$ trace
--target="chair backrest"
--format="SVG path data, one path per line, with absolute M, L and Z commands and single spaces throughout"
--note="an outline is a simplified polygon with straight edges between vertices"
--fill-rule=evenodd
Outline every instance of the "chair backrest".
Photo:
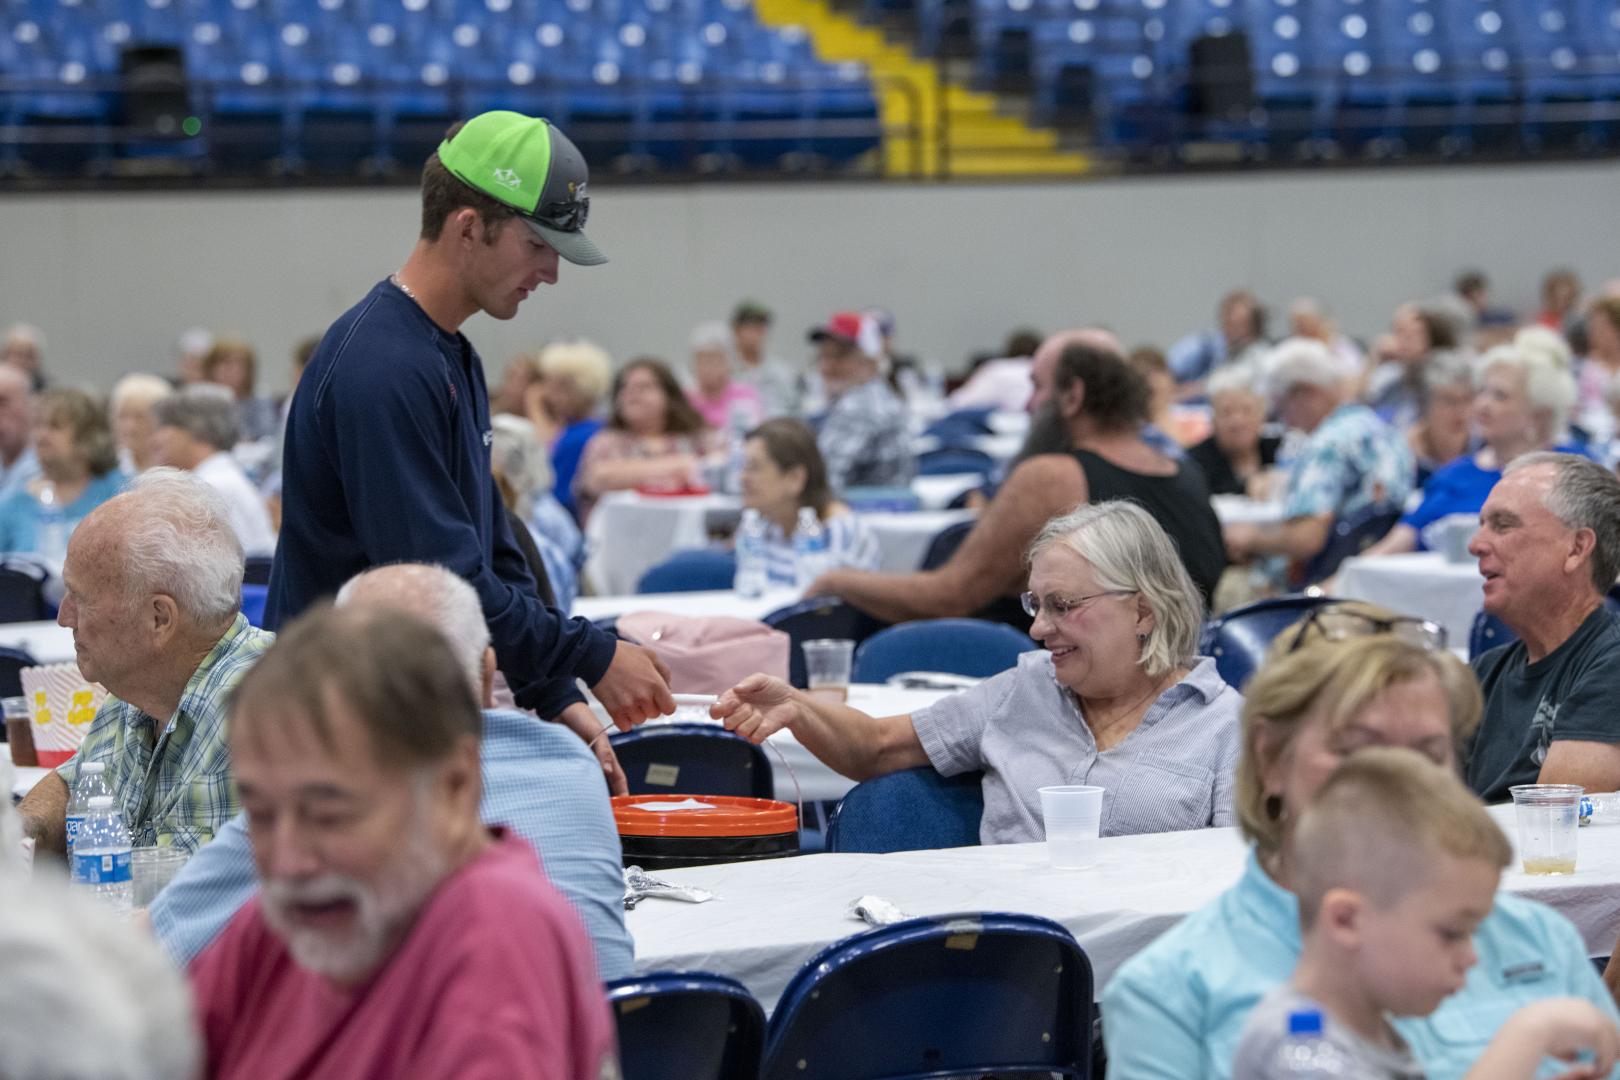
M 606 990 L 617 1027 L 620 1056 L 620 1075 L 626 1080 L 757 1080 L 766 1024 L 761 1006 L 740 983 L 728 977 L 700 972 L 676 972 L 639 975 L 607 983 Z
M 1482 611 L 1476 613 L 1471 628 L 1468 645 L 1468 656 L 1470 661 L 1491 649 L 1517 641 L 1517 635 L 1497 617 Z
M 20 672 L 23 668 L 38 666 L 39 662 L 26 650 L 8 647 L 0 647 L 0 697 L 13 697 L 22 696 L 24 692 L 20 680 Z
M 993 430 L 988 418 L 993 410 L 988 406 L 956 410 L 930 423 L 924 430 L 924 434 L 939 439 L 944 445 L 958 445 L 963 442 L 978 437 L 991 434 Z
M 625 773 L 630 794 L 671 794 L 725 795 L 761 798 L 774 798 L 774 778 L 772 766 L 763 748 L 717 726 L 700 724 L 673 724 L 648 726 L 610 736 L 610 741 Z
M 976 524 L 976 520 L 971 519 L 947 526 L 935 535 L 930 542 L 920 566 L 921 570 L 936 569 L 949 561 Z
M 1346 558 L 1357 555 L 1387 534 L 1401 518 L 1401 507 L 1384 504 L 1373 504 L 1335 520 L 1324 548 L 1308 561 L 1303 572 L 1302 587 L 1321 581 L 1332 575 Z
M 922 670 L 943 672 L 972 677 L 990 677 L 1017 665 L 1020 654 L 1039 648 L 1031 638 L 1004 624 L 966 617 L 909 622 L 877 631 L 859 645 L 855 653 L 852 681 L 862 683 L 882 682 L 901 672 Z
M 976 473 L 987 475 L 995 468 L 995 461 L 988 453 L 974 448 L 947 446 L 920 454 L 917 458 L 917 471 L 919 475 L 930 476 L 964 473 Z
M 1027 914 L 974 913 L 911 920 L 858 934 L 826 948 L 801 967 L 784 992 L 770 1021 L 761 1075 L 768 1080 L 848 1080 L 853 1077 L 911 1078 L 980 1074 L 1026 1069 L 1084 1078 L 1089 1073 L 1093 979 L 1089 960 L 1069 932 L 1054 922 Z
M 787 632 L 790 638 L 789 667 L 789 681 L 795 688 L 806 688 L 807 682 L 802 646 L 804 641 L 827 638 L 852 640 L 858 643 L 885 625 L 835 597 L 816 597 L 799 602 L 766 615 L 762 620 L 767 626 Z
M 1205 623 L 1200 638 L 1199 653 L 1215 658 L 1218 671 L 1224 681 L 1239 690 L 1261 663 L 1272 640 L 1282 631 L 1305 615 L 1311 608 L 1338 601 L 1334 598 L 1299 595 L 1291 595 L 1261 601 L 1235 609 Z
M 636 590 L 638 594 L 717 590 L 727 590 L 733 587 L 736 568 L 735 558 L 731 553 L 709 548 L 703 548 L 677 552 L 647 570 L 638 581 Z
M 0 565 L 0 623 L 41 621 L 51 616 L 44 594 L 43 571 L 30 572 L 32 568 Z
M 983 810 L 982 773 L 974 772 L 944 778 L 931 765 L 894 772 L 859 783 L 846 794 L 833 813 L 827 829 L 827 851 L 881 853 L 979 845 Z
M 262 556 L 251 556 L 244 559 L 244 573 L 243 584 L 248 585 L 263 585 L 268 586 L 273 566 L 273 558 Z
M 241 611 L 252 626 L 263 628 L 264 617 L 268 598 L 268 585 L 243 584 Z

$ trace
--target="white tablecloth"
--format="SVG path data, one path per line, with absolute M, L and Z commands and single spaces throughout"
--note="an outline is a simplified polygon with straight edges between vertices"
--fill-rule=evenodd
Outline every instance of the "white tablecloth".
M 767 755 L 772 765 L 776 798 L 789 801 L 801 798 L 806 802 L 835 801 L 842 798 L 856 782 L 833 771 L 802 746 L 791 732 L 783 731 L 767 740 Z M 938 690 L 911 690 L 876 684 L 856 684 L 850 687 L 849 704 L 874 716 L 906 714 L 924 707 L 946 695 Z M 591 706 L 603 724 L 607 726 L 606 712 L 592 696 Z
M 576 599 L 571 614 L 595 620 L 618 616 L 626 613 L 647 611 L 686 616 L 709 616 L 718 615 L 749 619 L 759 619 L 772 612 L 795 603 L 801 595 L 795 590 L 773 590 L 753 598 L 744 597 L 734 590 L 582 597 Z
M 1475 562 L 1451 563 L 1440 553 L 1425 552 L 1371 557 L 1353 557 L 1345 561 L 1338 572 L 1336 596 L 1363 600 L 1435 622 L 1446 628 L 1450 646 L 1467 646 L 1475 614 L 1480 610 L 1482 580 Z
M 41 767 L 16 766 L 12 765 L 13 775 L 12 793 L 13 800 L 20 800 L 51 770 Z
M 633 492 L 610 493 L 598 503 L 587 524 L 586 536 L 590 553 L 584 572 L 597 594 L 631 594 L 643 573 L 675 551 L 704 546 L 708 541 L 706 522 L 710 514 L 734 516 L 740 503 L 735 496 L 713 495 L 660 498 L 643 496 Z M 972 516 L 969 510 L 927 510 L 915 513 L 876 512 L 861 515 L 875 534 L 882 554 L 881 570 L 905 573 L 917 569 L 932 537 L 945 526 Z
M 944 510 L 958 496 L 981 485 L 985 478 L 979 473 L 969 472 L 922 476 L 918 476 L 912 481 L 911 489 L 918 499 L 922 510 Z
M 1265 524 L 1276 524 L 1284 520 L 1282 503 L 1277 501 L 1259 501 L 1239 495 L 1213 495 L 1210 502 L 1222 525 L 1240 523 Z
M 715 890 L 721 899 L 699 905 L 649 900 L 625 915 L 635 940 L 637 970 L 701 969 L 729 975 L 742 981 L 769 1011 L 798 967 L 824 946 L 864 928 L 843 914 L 850 901 L 866 893 L 884 897 L 914 917 L 975 910 L 1025 912 L 1053 918 L 1072 931 L 1091 959 L 1098 993 L 1123 962 L 1189 913 L 1212 901 L 1240 877 L 1246 850 L 1235 828 L 1104 839 L 1098 866 L 1085 870 L 1053 870 L 1040 843 L 878 855 L 830 854 L 660 872 L 662 878 Z M 1580 831 L 1577 873 L 1566 877 L 1530 877 L 1514 870 L 1504 875 L 1503 887 L 1553 906 L 1575 922 L 1593 955 L 1608 955 L 1620 930 L 1620 826 L 1594 826 Z M 1512 838 L 1514 834 L 1511 806 L 1492 811 Z
M 0 624 L 0 646 L 24 649 L 42 664 L 74 661 L 76 657 L 71 630 L 48 621 Z

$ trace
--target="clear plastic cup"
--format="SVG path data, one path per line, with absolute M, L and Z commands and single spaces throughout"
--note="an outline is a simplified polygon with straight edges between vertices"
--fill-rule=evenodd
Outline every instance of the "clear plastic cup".
M 854 642 L 846 639 L 817 639 L 804 642 L 802 646 L 805 661 L 808 690 L 813 695 L 843 702 L 847 699 L 852 669 Z
M 1579 807 L 1584 790 L 1580 785 L 1534 784 L 1510 787 L 1516 811 L 1520 854 L 1524 873 L 1538 875 L 1574 874 L 1576 865 Z
M 1085 868 L 1095 864 L 1098 857 L 1103 788 L 1089 785 L 1054 785 L 1038 789 L 1041 798 L 1044 827 L 1049 861 L 1053 867 L 1063 869 Z
M 133 848 L 131 862 L 131 878 L 133 885 L 133 906 L 137 908 L 147 907 L 188 861 L 189 855 L 183 848 L 148 846 Z

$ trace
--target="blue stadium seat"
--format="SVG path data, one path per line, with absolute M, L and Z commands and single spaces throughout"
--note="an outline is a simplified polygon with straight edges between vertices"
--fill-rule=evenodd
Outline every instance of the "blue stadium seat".
M 712 724 L 666 724 L 641 727 L 628 732 L 615 732 L 608 737 L 625 773 L 630 794 L 685 794 L 774 798 L 774 779 L 772 767 L 763 747 Z
M 962 617 L 908 622 L 877 631 L 859 645 L 854 656 L 853 682 L 877 684 L 903 672 L 923 670 L 986 678 L 1016 666 L 1020 654 L 1038 649 L 1036 641 L 1004 624 Z
M 1088 959 L 1069 933 L 1051 920 L 1020 914 L 968 913 L 910 920 L 858 934 L 825 948 L 802 967 L 787 986 L 770 1021 L 761 1076 L 767 1080 L 845 1080 L 852 1076 L 907 1078 L 1035 1072 L 1081 1078 L 1089 1074 L 1091 1051 L 1092 974 Z
M 683 592 L 730 589 L 733 585 L 736 571 L 736 560 L 731 552 L 708 548 L 676 552 L 644 573 L 636 585 L 637 594 Z
M 831 817 L 827 833 L 827 851 L 879 853 L 970 846 L 980 843 L 980 825 L 983 813 L 982 772 L 945 777 L 929 766 L 894 772 L 859 783 L 846 794 Z
M 1280 633 L 1306 615 L 1312 608 L 1337 601 L 1328 597 L 1293 595 L 1264 600 L 1230 611 L 1206 622 L 1200 636 L 1198 654 L 1215 658 L 1219 675 L 1227 684 L 1240 690 L 1261 663 L 1273 639 Z
M 790 684 L 801 689 L 808 685 L 802 649 L 804 641 L 823 639 L 847 639 L 859 643 L 881 628 L 883 624 L 835 597 L 815 597 L 785 607 L 769 614 L 762 620 L 766 625 L 786 633 L 790 636 L 789 677 Z
M 757 1080 L 764 1039 L 765 1019 L 759 1003 L 734 978 L 702 972 L 655 972 L 608 982 L 606 990 L 618 1033 L 620 1075 L 626 1080 Z

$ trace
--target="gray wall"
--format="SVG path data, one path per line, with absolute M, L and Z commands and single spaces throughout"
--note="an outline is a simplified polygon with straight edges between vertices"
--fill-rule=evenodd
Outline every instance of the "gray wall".
M 466 328 L 493 368 L 518 349 L 571 333 L 596 338 L 621 358 L 644 351 L 679 359 L 694 321 L 725 315 L 739 295 L 757 296 L 778 311 L 777 353 L 802 356 L 802 329 L 835 308 L 883 303 L 897 314 L 903 347 L 954 364 L 1024 322 L 1048 330 L 1085 321 L 1108 322 L 1132 342 L 1160 342 L 1209 323 L 1219 293 L 1246 284 L 1278 307 L 1302 293 L 1326 298 L 1354 334 L 1376 333 L 1398 301 L 1437 292 L 1461 265 L 1480 265 L 1494 277 L 1498 301 L 1531 307 L 1540 274 L 1554 265 L 1572 264 L 1589 283 L 1620 274 L 1620 216 L 1613 209 L 1620 163 L 1272 174 L 1026 185 L 734 185 L 597 188 L 591 233 L 614 260 L 602 268 L 563 270 L 561 283 L 530 299 L 510 323 L 476 317 Z M 59 379 L 101 383 L 132 369 L 168 370 L 175 335 L 190 324 L 240 332 L 259 345 L 265 384 L 283 386 L 286 356 L 296 339 L 318 331 L 406 257 L 415 234 L 417 207 L 414 191 L 16 195 L 0 199 L 0 324 L 21 319 L 39 324 L 49 337 L 47 362 Z

